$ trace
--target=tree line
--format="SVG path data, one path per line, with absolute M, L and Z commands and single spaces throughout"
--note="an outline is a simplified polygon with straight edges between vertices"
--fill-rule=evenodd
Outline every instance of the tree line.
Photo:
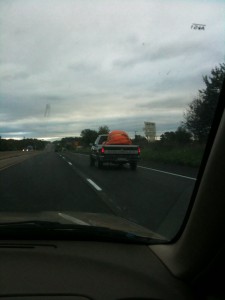
M 98 128 L 98 130 L 88 129 L 83 129 L 80 134 L 80 137 L 66 137 L 61 139 L 61 141 L 56 141 L 54 142 L 56 151 L 60 151 L 63 149 L 72 150 L 76 149 L 80 147 L 87 147 L 96 140 L 97 136 L 101 134 L 108 134 L 110 131 L 109 127 L 107 125 L 103 125 Z
M 177 143 L 184 144 L 192 142 L 196 142 L 202 144 L 206 143 L 211 127 L 213 120 L 219 97 L 222 86 L 224 82 L 225 76 L 225 63 L 223 63 L 211 70 L 210 76 L 203 76 L 203 81 L 206 87 L 198 91 L 198 95 L 194 99 L 188 106 L 184 114 L 184 120 L 175 132 L 166 132 L 160 136 L 160 140 L 164 143 Z
M 31 138 L 19 140 L 11 139 L 2 139 L 0 136 L 0 151 L 22 151 L 23 149 L 25 150 L 30 146 L 35 150 L 43 150 L 48 142 L 42 140 L 36 139 L 31 139 Z

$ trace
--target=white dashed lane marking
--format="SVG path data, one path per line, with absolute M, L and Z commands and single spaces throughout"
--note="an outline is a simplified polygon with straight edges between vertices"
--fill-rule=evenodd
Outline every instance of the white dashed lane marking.
M 102 191 L 102 189 L 94 182 L 90 179 L 87 179 L 88 182 L 98 191 Z

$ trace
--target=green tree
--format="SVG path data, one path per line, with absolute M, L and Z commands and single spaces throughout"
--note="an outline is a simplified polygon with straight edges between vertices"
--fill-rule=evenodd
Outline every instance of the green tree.
M 98 132 L 94 130 L 89 129 L 85 129 L 81 131 L 81 137 L 82 143 L 86 146 L 87 146 L 91 143 L 93 143 L 96 139 L 98 135 Z
M 160 141 L 165 144 L 170 144 L 175 142 L 175 132 L 174 132 L 170 131 L 172 132 L 167 132 L 163 133 L 160 137 Z
M 184 127 L 180 126 L 179 126 L 175 133 L 176 142 L 180 144 L 187 144 L 191 142 L 191 137 L 192 137 L 191 133 L 187 131 Z
M 109 127 L 106 125 L 102 126 L 100 126 L 98 130 L 98 135 L 104 134 L 108 134 L 110 131 Z
M 133 144 L 137 144 L 141 146 L 144 146 L 149 144 L 146 138 L 146 137 L 139 135 L 135 134 L 135 138 L 133 139 L 132 140 Z
M 180 126 L 175 132 L 166 132 L 160 136 L 160 142 L 166 144 L 187 144 L 191 142 L 191 133 L 187 131 L 184 127 Z
M 203 76 L 203 80 L 206 86 L 203 90 L 199 90 L 199 94 L 189 105 L 184 115 L 184 120 L 183 125 L 193 136 L 197 140 L 201 142 L 205 142 L 208 136 L 211 126 L 217 104 L 219 95 L 225 76 L 225 63 L 219 65 L 219 67 L 215 67 L 211 72 L 211 76 Z
M 64 137 L 64 139 L 63 137 L 59 143 L 58 141 L 59 146 L 58 144 L 56 148 L 58 149 L 62 149 L 73 150 L 75 148 L 74 145 L 75 141 L 75 137 Z

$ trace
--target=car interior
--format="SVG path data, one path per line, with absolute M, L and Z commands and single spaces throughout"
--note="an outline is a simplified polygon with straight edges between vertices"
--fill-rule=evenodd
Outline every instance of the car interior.
M 8 228 L 1 222 L 0 227 L 0 300 L 115 300 L 199 300 L 218 300 L 225 299 L 225 110 L 225 80 L 222 86 L 218 103 L 211 129 L 190 202 L 180 230 L 170 241 L 139 239 L 114 238 L 106 234 L 103 239 L 101 234 L 78 234 L 68 227 L 53 230 L 49 222 L 50 230 L 42 229 L 42 222 L 35 230 L 29 222 L 13 225 Z M 24 229 L 23 224 L 29 225 Z M 127 174 L 134 173 L 123 171 Z

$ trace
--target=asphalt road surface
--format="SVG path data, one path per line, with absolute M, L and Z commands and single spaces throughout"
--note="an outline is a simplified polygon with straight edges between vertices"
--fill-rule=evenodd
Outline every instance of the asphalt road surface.
M 173 237 L 181 225 L 188 206 L 195 182 L 196 170 L 178 167 L 140 164 L 135 172 L 127 166 L 120 168 L 116 166 L 105 166 L 101 169 L 89 166 L 89 156 L 80 154 L 66 153 L 58 153 L 46 151 L 38 155 L 34 156 L 0 171 L 0 180 L 1 200 L 0 211 L 9 212 L 70 211 L 89 212 L 109 214 L 113 214 L 130 220 L 148 228 L 169 238 Z

